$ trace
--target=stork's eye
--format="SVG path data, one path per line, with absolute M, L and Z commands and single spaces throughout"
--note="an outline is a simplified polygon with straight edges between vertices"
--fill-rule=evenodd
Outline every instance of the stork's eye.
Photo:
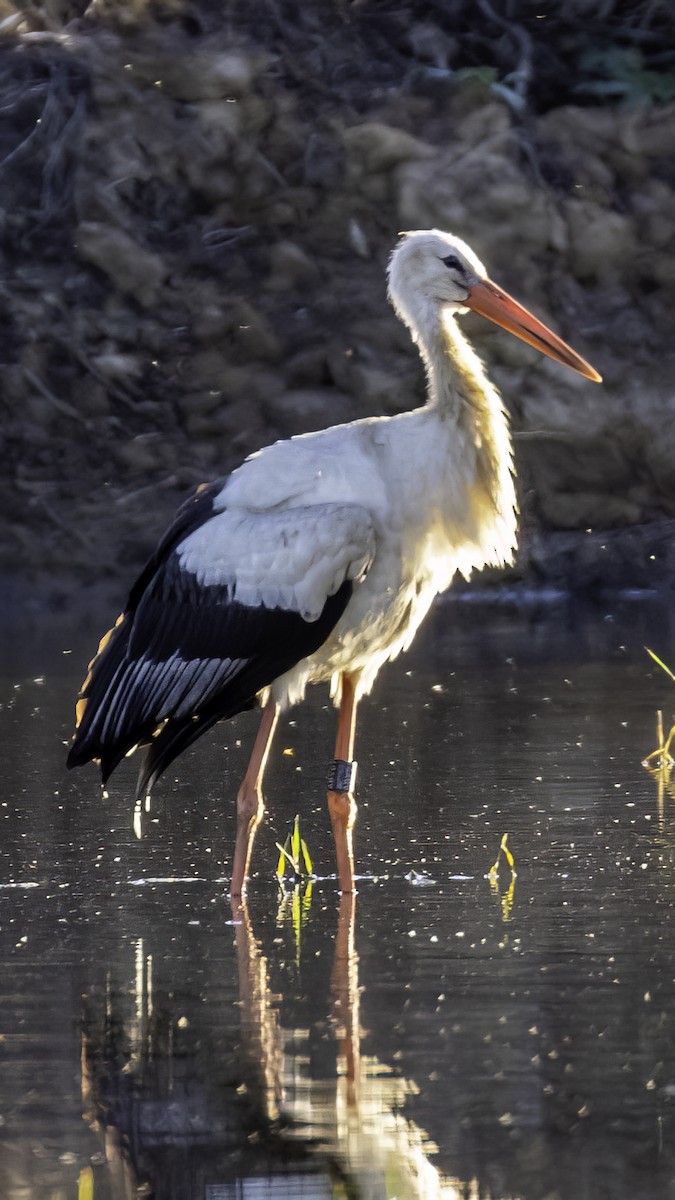
M 456 255 L 451 254 L 441 260 L 446 267 L 462 271 L 463 269 L 461 263 Z

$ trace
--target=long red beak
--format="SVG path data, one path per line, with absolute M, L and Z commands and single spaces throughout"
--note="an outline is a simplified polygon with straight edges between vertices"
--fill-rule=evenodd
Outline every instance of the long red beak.
M 463 304 L 497 324 L 559 363 L 564 364 L 592 381 L 601 382 L 601 377 L 590 364 L 518 302 L 488 279 L 476 281 Z

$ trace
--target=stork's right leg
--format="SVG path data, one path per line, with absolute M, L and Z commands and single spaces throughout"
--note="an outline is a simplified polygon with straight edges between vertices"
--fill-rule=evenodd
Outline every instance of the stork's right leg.
M 255 833 L 263 815 L 264 809 L 262 790 L 263 776 L 279 714 L 278 705 L 271 699 L 264 709 L 248 767 L 237 796 L 237 831 L 232 871 L 231 894 L 234 898 L 241 896 L 245 887 Z
M 331 772 L 328 795 L 328 804 L 333 830 L 336 852 L 338 880 L 343 893 L 354 892 L 354 869 L 352 839 L 352 830 L 357 816 L 357 807 L 353 792 L 356 765 L 353 761 L 354 741 L 357 703 L 356 690 L 359 674 L 342 673 L 342 692 L 335 751 L 335 759 Z

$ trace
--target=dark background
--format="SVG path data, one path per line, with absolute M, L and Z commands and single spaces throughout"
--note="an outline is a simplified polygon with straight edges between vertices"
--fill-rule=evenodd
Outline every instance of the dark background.
M 398 411 L 422 402 L 425 380 L 414 349 L 386 303 L 384 269 L 399 229 L 438 226 L 469 240 L 496 279 L 541 314 L 604 374 L 601 388 L 575 377 L 475 316 L 465 323 L 504 393 L 516 437 L 523 533 L 518 575 L 588 588 L 606 583 L 639 586 L 670 579 L 675 492 L 675 435 L 671 421 L 675 220 L 675 13 L 668 3 L 384 2 L 184 2 L 4 3 L 0 3 L 0 341 L 2 454 L 0 562 L 9 575 L 36 580 L 51 595 L 107 577 L 117 581 L 141 563 L 174 509 L 195 484 L 231 470 L 247 453 L 276 438 L 365 415 Z

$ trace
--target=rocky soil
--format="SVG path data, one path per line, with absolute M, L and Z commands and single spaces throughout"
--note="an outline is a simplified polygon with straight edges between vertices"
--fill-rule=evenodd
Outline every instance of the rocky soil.
M 64 589 L 104 576 L 129 580 L 180 500 L 198 482 L 224 473 L 269 440 L 364 415 L 396 412 L 421 403 L 425 385 L 416 352 L 386 303 L 384 269 L 398 230 L 439 225 L 471 242 L 495 278 L 549 322 L 604 374 L 602 387 L 585 382 L 474 316 L 464 324 L 505 395 L 515 434 L 524 536 L 518 576 L 564 584 L 640 586 L 672 577 L 675 466 L 673 302 L 675 298 L 675 101 L 655 95 L 576 94 L 570 77 L 554 94 L 528 75 L 527 43 L 512 39 L 521 75 L 500 73 L 499 65 L 453 67 L 457 52 L 445 19 L 423 21 L 411 10 L 389 59 L 382 39 L 337 20 L 341 38 L 307 37 L 304 52 L 273 23 L 257 33 L 251 18 L 167 4 L 157 19 L 141 6 L 91 5 L 86 16 L 60 6 L 0 6 L 0 178 L 2 441 L 0 563 L 4 571 L 60 580 Z M 361 68 L 348 71 L 350 36 Z M 362 69 L 370 46 L 372 71 Z

